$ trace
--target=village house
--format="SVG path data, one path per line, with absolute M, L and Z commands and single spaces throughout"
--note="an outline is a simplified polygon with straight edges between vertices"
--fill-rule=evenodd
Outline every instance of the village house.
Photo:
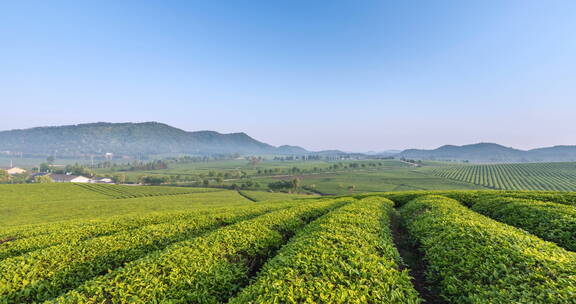
M 49 174 L 49 176 L 53 181 L 58 183 L 58 182 L 62 183 L 66 182 L 75 183 L 89 183 L 94 182 L 90 178 L 82 176 L 71 175 L 63 174 Z
M 12 175 L 25 173 L 27 171 L 23 169 L 18 167 L 13 167 L 9 169 L 4 170 L 9 174 Z

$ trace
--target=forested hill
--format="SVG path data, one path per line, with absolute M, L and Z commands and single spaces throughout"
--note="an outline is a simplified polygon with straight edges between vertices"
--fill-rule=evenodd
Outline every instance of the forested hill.
M 275 154 L 285 154 L 306 153 L 307 151 L 299 147 L 285 146 L 279 148 L 256 140 L 244 133 L 223 134 L 212 131 L 205 131 L 189 132 L 157 122 L 147 122 L 143 123 L 97 123 L 51 127 L 42 127 L 20 130 L 0 131 L 0 151 L 20 152 L 25 154 L 34 155 L 77 156 L 91 154 L 113 153 L 117 155 L 147 155 L 173 153 L 200 154 L 222 154 L 227 153 L 254 154 L 260 153 Z
M 497 144 L 489 143 L 474 144 L 461 146 L 447 145 L 441 147 L 433 150 L 423 150 L 413 149 L 405 150 L 396 156 L 411 159 L 438 160 L 446 160 L 467 161 L 477 163 L 536 162 L 559 162 L 576 161 L 576 146 L 558 146 L 528 150 L 521 150 L 502 146 Z

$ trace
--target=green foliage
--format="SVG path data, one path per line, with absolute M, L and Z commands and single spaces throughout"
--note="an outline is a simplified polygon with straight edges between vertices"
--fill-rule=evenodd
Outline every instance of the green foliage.
M 561 204 L 514 198 L 498 197 L 497 198 L 481 199 L 472 205 L 472 210 L 504 223 L 523 229 L 546 240 L 554 242 L 563 247 L 572 251 L 576 251 L 576 210 L 573 206 L 561 205 Z
M 391 200 L 400 208 L 408 231 L 396 230 L 397 234 L 406 233 L 419 243 L 427 266 L 427 282 L 416 280 L 420 287 L 435 290 L 448 303 L 572 303 L 576 289 L 576 254 L 528 233 L 532 233 L 568 248 L 573 245 L 576 193 L 521 191 L 423 191 L 370 193 L 333 199 L 309 197 L 302 200 L 292 200 L 301 196 L 266 192 L 242 191 L 243 195 L 261 200 L 276 199 L 276 202 L 252 202 L 235 191 L 197 188 L 54 183 L 56 184 L 0 185 L 0 303 L 27 303 L 47 301 L 51 303 L 249 303 L 419 303 L 419 298 L 391 237 L 389 212 L 394 212 Z M 509 226 L 479 214 L 468 207 L 520 228 Z
M 145 162 L 147 163 L 135 161 L 128 166 L 129 167 L 124 170 L 129 171 L 139 171 L 154 170 L 158 170 L 167 169 L 168 165 L 167 161 L 161 160 L 153 160 L 155 161 Z
M 42 175 L 40 176 L 36 176 L 34 180 L 37 183 L 44 184 L 49 183 L 53 183 L 53 180 L 49 177 L 51 176 L 46 175 Z
M 241 193 L 255 201 L 262 201 L 285 200 L 289 199 L 308 198 L 318 198 L 318 196 L 302 194 L 287 193 L 281 192 L 272 192 L 258 191 L 242 190 Z
M 441 296 L 450 303 L 573 303 L 576 290 L 576 254 L 565 250 L 552 243 L 544 241 L 522 230 L 497 222 L 470 210 L 454 200 L 439 196 L 422 196 L 408 203 L 400 211 L 405 219 L 409 233 L 419 242 L 428 266 L 428 279 L 438 286 Z
M 112 178 L 113 182 L 117 184 L 123 184 L 125 183 L 127 178 L 126 174 L 120 173 L 122 174 L 114 174 Z
M 277 256 L 267 263 L 254 282 L 228 303 L 387 303 L 419 303 L 420 301 L 406 270 L 399 270 L 400 257 L 393 243 L 390 228 L 389 214 L 392 210 L 393 202 L 382 198 L 367 198 L 345 206 L 330 213 L 313 222 L 300 232 L 285 246 L 279 251 Z
M 155 213 L 144 216 L 119 216 L 88 221 L 59 222 L 52 224 L 19 227 L 12 229 L 4 230 L 0 238 L 5 237 L 9 237 L 13 239 L 9 244 L 3 245 L 0 244 L 0 260 L 32 251 L 67 242 L 76 244 L 81 241 L 97 237 L 112 235 L 119 232 L 129 230 L 134 233 L 138 232 L 138 228 L 146 226 L 188 220 L 196 220 L 200 215 L 213 214 L 219 214 L 230 217 L 233 212 L 242 215 L 249 209 L 260 210 L 261 205 L 232 208 L 225 208 L 201 209 L 190 211 L 178 211 Z M 284 206 L 279 203 L 273 206 L 267 205 L 262 205 L 267 208 L 271 209 Z
M 0 262 L 0 303 L 6 303 L 42 301 L 58 295 L 63 291 L 76 287 L 86 280 L 108 269 L 113 269 L 156 250 L 162 249 L 170 244 L 187 239 L 222 226 L 284 207 L 280 204 L 232 210 L 220 210 L 210 213 L 181 214 L 175 217 L 169 222 L 147 225 L 131 230 L 125 230 L 111 235 L 92 238 L 82 241 L 86 236 L 77 237 L 69 240 L 61 239 L 58 245 L 12 258 L 6 259 Z M 87 233 L 93 233 L 93 228 L 99 227 L 86 227 Z
M 168 181 L 167 177 L 163 176 L 141 176 L 138 181 L 140 183 L 146 185 L 159 185 L 167 182 Z
M 499 191 L 497 192 L 491 192 L 495 194 L 495 195 L 502 196 L 527 199 L 543 201 L 552 202 L 568 205 L 576 206 L 576 192 L 559 192 L 549 191 L 545 192 L 541 191 Z
M 46 163 L 41 163 L 39 166 L 39 171 L 45 173 L 49 172 L 51 171 L 51 167 L 50 164 Z
M 214 303 L 223 301 L 235 293 L 240 286 L 247 283 L 251 272 L 258 264 L 260 260 L 264 260 L 283 244 L 288 237 L 300 229 L 307 223 L 334 208 L 342 205 L 345 201 L 321 201 L 316 203 L 303 205 L 270 213 L 254 219 L 219 229 L 214 232 L 198 238 L 173 244 L 161 252 L 155 252 L 122 268 L 90 281 L 57 299 L 56 303 L 66 303 L 139 302 L 143 303 L 158 302 L 197 302 Z
M 223 134 L 212 131 L 189 132 L 160 123 L 154 122 L 147 122 L 143 123 L 93 123 L 67 126 L 47 127 L 1 132 L 0 139 L 2 150 L 18 151 L 38 155 L 53 155 L 54 151 L 59 151 L 57 156 L 76 156 L 80 154 L 97 154 L 104 158 L 104 153 L 109 152 L 119 155 L 124 155 L 179 154 L 185 153 L 195 154 L 254 153 L 273 153 L 278 150 L 272 146 L 258 141 L 243 133 Z
M 286 190 L 295 189 L 295 185 L 294 181 L 284 180 L 279 180 L 281 181 L 273 182 L 268 184 L 268 187 L 273 190 L 278 191 Z
M 533 190 L 548 191 L 552 190 L 559 191 L 576 191 L 576 163 L 535 163 L 531 164 L 508 164 L 448 166 L 431 168 L 428 172 L 441 177 L 453 180 L 462 181 L 495 189 L 508 190 Z
M 18 225 L 40 224 L 57 221 L 97 219 L 122 215 L 146 215 L 152 212 L 166 212 L 170 211 L 239 206 L 244 205 L 251 202 L 234 191 L 215 189 L 178 187 L 129 186 L 61 183 L 43 184 L 0 185 L 0 236 L 6 227 Z M 99 192 L 83 188 L 87 186 L 94 186 L 104 190 Z
M 4 183 L 9 182 L 11 178 L 7 171 L 3 170 L 0 170 L 0 183 Z
M 382 196 L 393 200 L 397 206 L 401 206 L 418 197 L 428 195 L 439 195 L 448 197 L 459 201 L 469 207 L 480 200 L 503 197 L 518 198 L 544 201 L 576 206 L 576 193 L 572 192 L 556 192 L 550 191 L 546 192 L 540 191 L 508 191 L 486 190 L 447 190 L 421 191 L 406 191 L 392 192 L 370 193 L 355 195 L 356 198 L 361 198 L 373 196 Z
M 222 191 L 218 189 L 208 189 L 185 187 L 175 187 L 145 186 L 147 187 L 139 186 L 126 186 L 120 185 L 102 184 L 80 183 L 78 186 L 88 190 L 103 194 L 111 197 L 120 199 L 123 198 L 149 197 L 156 196 L 177 195 L 195 193 Z
M 67 165 L 62 173 L 69 173 L 73 175 L 78 175 L 83 176 L 90 177 L 94 176 L 94 172 L 89 168 L 85 166 L 77 164 L 73 164 L 75 165 Z M 50 171 L 54 171 L 56 170 L 52 170 Z

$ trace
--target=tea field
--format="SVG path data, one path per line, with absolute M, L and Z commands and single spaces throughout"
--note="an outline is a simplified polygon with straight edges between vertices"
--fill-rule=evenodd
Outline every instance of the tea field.
M 576 295 L 576 230 L 576 192 L 470 190 L 450 190 L 379 192 L 332 197 L 290 195 L 195 188 L 191 190 L 166 187 L 93 187 L 49 184 L 51 185 L 0 186 L 0 303 L 573 303 Z M 134 196 L 120 199 L 118 194 Z
M 425 172 L 429 172 L 433 175 L 451 180 L 469 183 L 494 189 L 516 190 L 567 191 L 576 191 L 576 163 L 530 163 L 528 164 L 506 164 L 472 165 L 446 166 L 426 168 Z
M 241 195 L 236 191 L 213 188 L 202 188 L 151 186 L 130 186 L 79 184 L 17 184 L 15 185 L 0 185 L 0 227 L 7 226 L 29 224 L 35 224 L 66 220 L 89 220 L 130 214 L 135 215 L 147 214 L 151 212 L 160 212 L 242 205 L 252 201 Z M 258 200 L 262 197 L 268 199 L 291 199 L 299 196 L 281 193 L 260 193 L 255 191 L 253 196 Z

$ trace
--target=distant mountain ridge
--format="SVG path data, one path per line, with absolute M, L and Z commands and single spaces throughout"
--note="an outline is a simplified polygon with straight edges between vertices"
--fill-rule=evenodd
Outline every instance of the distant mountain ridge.
M 492 143 L 480 143 L 460 146 L 445 145 L 433 150 L 411 149 L 405 150 L 395 156 L 411 159 L 434 160 L 445 161 L 443 160 L 460 161 L 467 161 L 475 163 L 496 163 L 519 162 L 561 162 L 576 161 L 576 146 L 559 146 L 540 148 L 529 150 L 521 150 Z
M 198 131 L 190 132 L 157 122 L 129 123 L 113 123 L 99 122 L 95 123 L 49 127 L 41 127 L 18 130 L 0 131 L 0 153 L 21 153 L 25 155 L 40 156 L 81 157 L 89 155 L 103 155 L 110 152 L 117 156 L 190 155 L 238 154 L 245 155 L 301 155 L 312 154 L 320 156 L 339 157 L 344 155 L 355 157 L 390 157 L 414 159 L 448 161 L 467 161 L 475 163 L 540 162 L 549 162 L 576 161 L 576 146 L 558 146 L 525 150 L 521 150 L 492 143 L 481 143 L 461 146 L 447 145 L 432 150 L 412 149 L 401 151 L 389 151 L 361 153 L 348 153 L 338 150 L 329 150 L 312 152 L 298 146 L 283 145 L 278 147 L 256 140 L 245 133 L 236 133 L 224 134 L 213 131 Z
M 188 154 L 227 154 L 231 153 L 248 154 L 304 154 L 309 152 L 301 147 L 291 146 L 283 146 L 277 147 L 258 141 L 244 133 L 237 133 L 223 134 L 213 131 L 201 131 L 189 132 L 159 122 L 129 123 L 112 123 L 100 122 L 85 124 L 50 127 L 40 127 L 28 129 L 4 131 L 0 131 L 0 151 L 10 151 L 33 155 L 81 156 L 82 155 L 112 153 L 119 155 Z

